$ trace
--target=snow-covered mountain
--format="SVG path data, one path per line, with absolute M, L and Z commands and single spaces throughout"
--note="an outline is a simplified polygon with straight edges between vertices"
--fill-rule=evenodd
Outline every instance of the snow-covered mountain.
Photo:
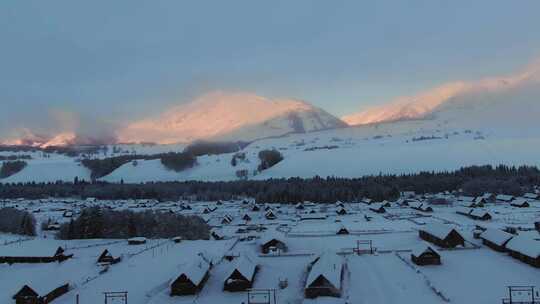
M 383 173 L 412 173 L 422 171 L 456 170 L 464 166 L 492 164 L 523 165 L 540 166 L 538 155 L 540 148 L 540 80 L 539 65 L 535 65 L 512 76 L 487 79 L 473 83 L 459 82 L 426 91 L 417 102 L 383 111 L 374 111 L 373 123 L 342 128 L 343 122 L 323 111 L 304 102 L 292 100 L 272 100 L 248 94 L 229 95 L 218 93 L 205 96 L 192 103 L 174 108 L 158 117 L 137 122 L 130 125 L 119 134 L 124 141 L 158 141 L 162 143 L 189 141 L 200 138 L 226 140 L 255 140 L 243 149 L 245 157 L 232 166 L 233 153 L 199 156 L 195 167 L 179 172 L 170 171 L 157 159 L 126 163 L 101 179 L 110 182 L 127 182 L 203 180 L 209 181 L 238 179 L 238 171 L 247 172 L 247 177 L 253 179 L 292 177 L 334 176 L 351 177 Z M 77 159 L 61 155 L 43 156 L 41 152 L 35 152 L 23 170 L 0 181 L 9 182 L 72 180 L 76 177 L 89 180 L 91 174 Z M 166 145 L 117 145 L 94 157 L 110 157 L 125 154 L 146 155 L 183 150 L 186 144 Z M 264 171 L 258 171 L 259 152 L 266 149 L 276 149 L 284 156 L 283 161 Z M 4 151 L 0 155 L 17 153 Z
M 205 95 L 190 103 L 174 107 L 156 117 L 134 122 L 119 131 L 118 136 L 120 142 L 154 142 L 165 144 L 194 141 L 200 139 L 215 140 L 241 140 L 248 141 L 262 138 L 280 136 L 291 133 L 302 133 L 328 129 L 346 127 L 345 123 L 323 110 L 315 107 L 303 101 L 287 99 L 269 99 L 252 94 L 242 93 L 228 94 L 220 92 Z
M 493 77 L 471 82 L 459 81 L 448 83 L 412 96 L 407 96 L 399 97 L 389 103 L 367 109 L 358 113 L 347 115 L 341 118 L 350 125 L 362 125 L 374 123 L 393 121 L 412 119 L 419 119 L 427 117 L 445 107 L 445 104 L 457 100 L 471 103 L 483 95 L 489 96 L 511 94 L 515 89 L 522 90 L 523 87 L 540 86 L 540 61 L 530 65 L 523 70 L 509 76 Z M 487 110 L 490 106 L 489 102 L 485 105 Z M 490 98 L 482 98 L 486 100 Z

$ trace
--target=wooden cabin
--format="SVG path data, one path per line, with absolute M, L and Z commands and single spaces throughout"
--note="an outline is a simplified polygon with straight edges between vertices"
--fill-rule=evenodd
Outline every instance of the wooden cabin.
M 521 208 L 527 208 L 531 206 L 527 200 L 528 199 L 521 198 L 520 198 L 513 200 L 510 204 L 511 206 Z
M 346 215 L 347 213 L 346 209 L 345 208 L 340 206 L 340 208 L 339 206 L 336 210 L 336 213 L 339 215 Z
M 514 235 L 498 229 L 489 228 L 480 234 L 480 239 L 482 239 L 482 243 L 492 249 L 496 251 L 503 252 L 507 251 L 506 245 L 514 236 Z
M 385 207 L 381 204 L 380 203 L 378 204 L 373 204 L 368 208 L 372 211 L 376 213 L 385 213 L 386 211 Z
M 373 202 L 372 199 L 367 198 L 363 198 L 365 199 L 362 199 L 362 202 L 365 204 L 369 205 Z
M 269 252 L 280 251 L 286 252 L 288 248 L 287 247 L 285 242 L 276 236 L 274 236 L 270 234 L 262 239 L 261 240 L 261 252 L 264 254 L 268 254 Z
M 381 201 L 381 205 L 384 207 L 387 207 L 388 208 L 392 207 L 391 203 L 389 201 L 385 200 L 382 202 Z
M 459 245 L 464 246 L 465 244 L 465 240 L 461 234 L 455 230 L 452 226 L 441 224 L 430 224 L 425 226 L 419 230 L 419 237 L 424 240 L 428 242 L 432 243 L 440 247 L 447 248 L 453 248 L 459 246 Z
M 496 202 L 496 195 L 492 193 L 484 193 L 481 197 L 485 202 L 486 203 L 492 203 Z
M 341 285 L 343 273 L 343 263 L 341 257 L 332 253 L 327 253 L 314 260 L 308 267 L 309 274 L 308 275 L 304 291 L 306 298 L 315 298 L 321 296 L 340 297 L 341 293 Z
M 121 261 L 121 257 L 116 257 L 116 258 L 107 250 L 109 249 L 105 249 L 98 258 L 97 261 L 98 264 L 115 264 Z
M 462 196 L 458 198 L 458 202 L 460 202 L 460 205 L 470 208 L 474 208 L 478 206 L 477 205 L 475 201 L 476 198 L 475 197 L 467 196 Z
M 40 299 L 40 298 L 39 294 L 27 285 L 25 285 L 12 297 L 16 302 L 16 304 L 38 304 Z
M 350 233 L 348 229 L 343 225 L 340 225 L 337 230 L 336 233 L 338 235 L 348 235 Z
M 128 245 L 138 245 L 145 244 L 147 241 L 148 240 L 144 237 L 135 237 L 128 239 Z
M 193 295 L 198 293 L 204 286 L 209 276 L 209 272 L 211 268 L 211 264 L 199 257 L 198 259 L 191 264 L 183 269 L 180 274 L 176 279 L 171 282 L 170 287 L 170 296 L 174 296 Z
M 44 295 L 40 295 L 39 292 L 32 288 L 27 285 L 25 285 L 12 297 L 15 301 L 16 304 L 47 304 L 51 302 L 55 299 L 61 296 L 69 291 L 69 284 L 67 283 L 59 286 L 51 290 L 43 291 L 39 291 Z
M 416 201 L 410 201 L 408 204 L 409 207 L 416 210 L 424 212 L 433 212 L 433 210 L 431 206 L 429 206 L 422 202 Z
M 531 200 L 540 200 L 540 194 L 536 193 L 525 193 L 523 196 L 524 199 Z
M 235 264 L 229 273 L 225 280 L 224 285 L 224 290 L 232 292 L 246 291 L 252 287 L 254 280 L 258 267 L 251 259 L 244 255 L 242 255 L 237 259 Z
M 540 242 L 532 238 L 525 236 L 515 236 L 507 242 L 506 247 L 511 256 L 523 262 L 535 267 L 540 268 Z
M 3 263 L 13 264 L 18 263 L 43 263 L 62 262 L 73 257 L 73 254 L 67 255 L 62 247 L 58 247 L 55 252 L 53 256 L 0 256 L 0 264 Z
M 275 214 L 272 209 L 269 209 L 265 214 L 265 218 L 268 220 L 275 220 L 277 218 Z
M 462 207 L 457 207 L 455 212 L 458 214 L 462 215 L 469 216 L 470 214 L 473 210 L 472 208 L 461 206 Z
M 222 218 L 221 223 L 221 224 L 225 224 L 223 225 L 229 224 L 233 221 L 232 217 L 228 215 L 226 215 Z
M 422 204 L 418 210 L 424 212 L 432 212 L 434 211 L 432 207 L 426 204 Z
M 423 244 L 414 249 L 411 254 L 411 259 L 414 264 L 422 266 L 427 265 L 441 265 L 441 255 L 436 249 L 429 245 Z
M 480 220 L 484 221 L 491 220 L 492 218 L 491 214 L 487 211 L 486 210 L 474 209 L 469 213 L 469 217 L 476 220 Z
M 474 202 L 476 205 L 476 207 L 483 207 L 488 203 L 487 199 L 481 196 L 475 198 Z
M 408 207 L 409 205 L 407 200 L 402 198 L 400 198 L 395 202 L 398 206 L 403 207 Z
M 214 239 L 215 240 L 223 240 L 224 238 L 224 236 L 219 233 L 215 231 L 213 231 L 212 230 L 211 235 Z
M 478 207 L 476 203 L 477 202 L 471 201 L 463 201 L 465 202 L 460 202 L 460 206 L 466 208 L 474 208 Z
M 515 198 L 514 196 L 502 194 L 500 194 L 495 197 L 495 198 L 497 202 L 505 203 L 509 203 L 513 201 Z

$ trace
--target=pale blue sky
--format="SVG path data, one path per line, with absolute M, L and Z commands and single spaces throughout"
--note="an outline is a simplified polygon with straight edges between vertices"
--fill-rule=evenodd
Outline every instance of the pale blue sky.
M 0 136 L 7 134 L 12 127 L 28 126 L 36 130 L 51 128 L 48 112 L 60 110 L 78 113 L 90 121 L 128 121 L 158 112 L 169 105 L 188 101 L 196 95 L 213 90 L 247 91 L 270 97 L 291 97 L 304 99 L 338 116 L 358 111 L 364 107 L 387 101 L 395 96 L 407 95 L 448 81 L 511 73 L 540 55 L 540 1 L 477 0 L 473 1 L 352 1 L 256 1 L 252 0 L 204 1 L 69 0 L 33 1 L 6 0 L 0 3 Z

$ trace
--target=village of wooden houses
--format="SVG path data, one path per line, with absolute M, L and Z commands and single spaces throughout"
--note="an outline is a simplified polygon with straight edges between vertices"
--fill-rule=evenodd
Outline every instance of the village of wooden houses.
M 39 228 L 35 238 L 3 233 L 0 239 L 0 302 L 21 304 L 130 303 L 140 304 L 183 303 L 425 303 L 538 303 L 540 282 L 540 191 L 519 197 L 501 194 L 487 194 L 477 197 L 468 197 L 453 193 L 419 195 L 405 191 L 397 201 L 372 202 L 369 198 L 354 202 L 279 204 L 257 204 L 251 199 L 209 202 L 134 200 L 125 201 L 73 200 L 2 200 L 1 206 L 31 211 L 39 223 L 48 218 L 48 224 Z M 201 216 L 211 227 L 211 238 L 207 240 L 133 238 L 122 239 L 60 240 L 54 237 L 57 227 L 78 215 L 83 208 L 91 206 L 136 211 L 152 210 Z

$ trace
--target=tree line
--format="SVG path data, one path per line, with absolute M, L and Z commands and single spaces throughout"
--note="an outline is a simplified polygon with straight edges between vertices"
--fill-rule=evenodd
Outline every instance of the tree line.
M 34 183 L 0 184 L 0 198 L 22 198 L 71 197 L 107 199 L 143 199 L 176 200 L 183 198 L 198 200 L 226 200 L 244 197 L 253 197 L 259 202 L 272 202 L 293 203 L 305 201 L 321 202 L 352 201 L 359 200 L 365 197 L 379 201 L 396 199 L 401 191 L 414 191 L 420 194 L 462 190 L 464 194 L 475 196 L 486 192 L 519 195 L 532 190 L 534 186 L 540 185 L 540 169 L 528 166 L 514 167 L 501 165 L 496 167 L 488 166 L 477 166 L 467 167 L 451 172 L 421 172 L 416 174 L 367 176 L 356 178 L 323 177 L 258 180 L 244 180 L 221 182 L 188 181 L 184 182 L 153 182 L 137 184 L 117 184 L 101 182 L 87 182 L 69 183 L 65 182 L 47 183 Z
M 100 178 L 109 174 L 123 165 L 132 162 L 135 167 L 138 160 L 149 160 L 160 159 L 162 164 L 169 169 L 177 172 L 192 167 L 196 164 L 196 157 L 190 154 L 182 152 L 180 153 L 171 152 L 152 155 L 140 155 L 134 154 L 111 157 L 99 159 L 84 159 L 80 162 L 91 171 L 91 179 L 94 180 Z
M 28 164 L 24 161 L 20 160 L 17 160 L 13 161 L 7 161 L 3 162 L 0 168 L 0 178 L 6 178 L 15 174 L 19 172 L 24 169 L 27 165 Z
M 200 239 L 209 239 L 210 231 L 210 227 L 203 219 L 198 216 L 187 216 L 165 212 L 158 212 L 149 210 L 142 212 L 135 212 L 127 210 L 120 211 L 116 211 L 98 207 L 84 208 L 77 219 L 62 224 L 57 235 L 58 239 L 88 239 L 109 238 L 118 239 L 136 237 L 159 238 L 170 238 L 179 236 L 185 239 L 191 240 Z
M 3 156 L 5 155 L 0 155 L 0 161 L 7 161 L 24 160 L 28 160 L 32 159 L 31 155 L 30 155 L 24 154 L 26 155 L 11 155 Z
M 192 167 L 196 165 L 196 157 L 203 155 L 211 155 L 237 152 L 248 144 L 244 142 L 216 142 L 198 141 L 189 145 L 181 152 L 171 152 L 151 155 L 129 154 L 104 158 L 85 158 L 80 162 L 91 171 L 91 176 L 92 180 L 98 179 L 111 173 L 122 165 L 132 162 L 137 166 L 137 160 L 149 160 L 160 159 L 162 164 L 169 169 L 178 172 Z
M 31 213 L 13 208 L 0 208 L 0 232 L 18 234 L 32 236 L 36 235 L 35 227 L 36 225 L 36 221 L 34 217 Z

